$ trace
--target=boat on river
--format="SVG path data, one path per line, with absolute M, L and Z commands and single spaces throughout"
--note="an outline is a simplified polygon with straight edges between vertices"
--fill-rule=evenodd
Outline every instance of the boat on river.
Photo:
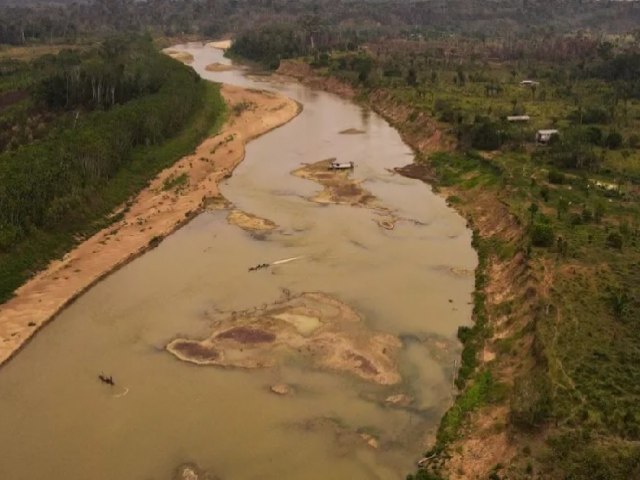
M 348 162 L 344 162 L 332 161 L 329 166 L 330 171 L 331 170 L 343 170 L 352 169 L 356 166 L 355 165 L 353 161 Z

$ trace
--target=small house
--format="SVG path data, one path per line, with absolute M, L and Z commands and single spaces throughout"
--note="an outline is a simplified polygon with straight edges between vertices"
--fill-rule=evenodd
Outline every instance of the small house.
M 526 115 L 516 115 L 512 116 L 507 116 L 507 121 L 512 122 L 527 122 L 530 120 L 530 116 Z
M 536 142 L 542 144 L 547 144 L 551 141 L 553 137 L 559 135 L 559 131 L 556 129 L 545 129 L 543 130 L 538 130 L 536 134 Z

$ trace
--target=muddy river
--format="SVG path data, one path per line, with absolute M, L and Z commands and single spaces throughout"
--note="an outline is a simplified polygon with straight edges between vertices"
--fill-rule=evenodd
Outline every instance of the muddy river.
M 228 210 L 210 209 L 152 250 L 91 289 L 33 339 L 24 350 L 0 370 L 0 479 L 126 480 L 172 479 L 180 465 L 193 464 L 219 479 L 399 479 L 412 470 L 452 396 L 452 378 L 459 347 L 455 338 L 458 326 L 470 323 L 475 254 L 464 221 L 424 184 L 389 171 L 412 161 L 412 151 L 381 117 L 341 98 L 292 83 L 272 83 L 234 71 L 209 72 L 204 67 L 215 62 L 229 63 L 217 49 L 192 45 L 180 47 L 194 55 L 193 67 L 205 78 L 256 88 L 277 90 L 301 102 L 305 110 L 292 122 L 250 143 L 243 163 L 222 186 L 223 195 L 239 210 L 272 221 L 277 227 L 269 231 L 249 231 L 227 221 Z M 292 175 L 300 167 L 330 158 L 356 165 L 345 177 L 376 200 L 369 204 L 331 204 L 312 200 L 324 187 L 311 179 Z M 166 346 L 180 338 L 182 353 L 217 360 L 202 366 L 168 352 Z M 296 256 L 296 260 L 248 272 L 250 267 Z M 333 349 L 340 344 L 351 362 L 344 369 Z M 116 387 L 101 384 L 96 377 L 99 372 L 114 376 Z M 257 331 L 268 317 L 272 331 Z M 224 350 L 226 364 L 215 364 Z M 258 368 L 243 368 L 252 360 Z M 190 350 L 184 340 L 199 346 Z

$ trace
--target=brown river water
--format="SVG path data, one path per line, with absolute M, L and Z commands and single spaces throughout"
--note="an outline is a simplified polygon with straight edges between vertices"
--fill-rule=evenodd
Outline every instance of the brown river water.
M 225 197 L 240 209 L 275 222 L 280 228 L 268 234 L 252 234 L 226 222 L 227 211 L 206 211 L 154 249 L 101 282 L 75 302 L 0 371 L 0 479 L 129 480 L 172 479 L 179 464 L 193 463 L 223 479 L 400 479 L 412 470 L 452 397 L 452 377 L 460 349 L 455 337 L 457 328 L 470 323 L 475 256 L 466 222 L 426 185 L 387 171 L 412 162 L 412 151 L 381 117 L 339 97 L 292 83 L 277 84 L 245 77 L 240 71 L 206 72 L 205 66 L 214 62 L 229 63 L 217 49 L 195 45 L 179 47 L 195 55 L 193 66 L 204 78 L 245 86 L 280 91 L 303 104 L 304 111 L 290 123 L 248 144 L 246 158 L 221 188 Z M 217 315 L 275 302 L 285 288 L 293 293 L 324 292 L 359 312 L 368 329 L 398 336 L 403 343 L 398 358 L 402 382 L 384 387 L 348 373 L 319 369 L 294 356 L 272 368 L 247 370 L 196 365 L 180 361 L 163 348 L 172 338 L 207 338 Z M 332 157 L 357 163 L 352 175 L 395 215 L 412 221 L 399 221 L 393 230 L 382 229 L 375 221 L 380 214 L 371 208 L 343 205 L 320 205 L 309 200 L 322 187 L 290 174 L 296 167 Z M 303 259 L 248 274 L 249 266 L 299 256 Z M 401 393 L 414 399 L 410 406 L 389 405 L 384 398 Z M 294 387 L 295 394 L 279 397 L 268 388 L 282 382 Z M 95 376 L 102 371 L 115 377 L 115 389 L 101 384 Z M 351 128 L 362 129 L 362 135 L 343 135 L 338 132 Z M 375 437 L 374 448 L 365 442 Z

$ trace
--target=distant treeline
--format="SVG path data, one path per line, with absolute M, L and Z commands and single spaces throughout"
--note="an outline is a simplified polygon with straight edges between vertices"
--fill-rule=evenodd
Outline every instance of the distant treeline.
M 31 65 L 38 79 L 28 87 L 32 108 L 46 112 L 54 118 L 44 136 L 0 152 L 0 263 L 5 264 L 0 271 L 0 298 L 4 298 L 15 287 L 16 273 L 20 268 L 6 270 L 18 251 L 35 238 L 60 235 L 67 238 L 70 233 L 81 231 L 135 191 L 126 181 L 117 192 L 108 192 L 112 180 L 124 170 L 136 167 L 135 182 L 143 182 L 158 171 L 160 154 L 145 159 L 141 154 L 159 147 L 188 127 L 193 116 L 203 109 L 210 86 L 191 69 L 158 52 L 149 38 L 127 36 L 108 40 L 98 48 L 81 53 L 66 51 L 37 60 Z M 215 118 L 209 118 L 192 141 L 197 142 L 215 124 Z M 221 99 L 213 113 L 218 116 L 224 107 Z M 186 153 L 196 145 L 189 145 L 179 155 Z M 26 260 L 23 267 L 33 266 Z
M 332 49 L 343 50 L 354 50 L 358 45 L 375 36 L 349 29 L 337 30 L 323 29 L 317 16 L 309 16 L 299 25 L 280 23 L 268 24 L 245 30 L 236 37 L 229 54 L 239 56 L 262 64 L 267 68 L 276 69 L 279 65 L 281 59 L 293 58 L 311 54 L 318 56 L 322 53 Z
M 128 44 L 130 37 L 116 37 L 105 40 L 99 49 L 87 54 L 66 50 L 56 56 L 50 55 L 42 57 L 35 62 L 34 67 L 45 73 L 45 77 L 35 86 L 36 99 L 49 108 L 60 109 L 74 109 L 80 107 L 89 109 L 108 108 L 148 94 L 157 93 L 168 80 L 166 76 L 169 63 L 165 57 L 152 50 L 150 42 L 134 46 Z
M 207 36 L 235 33 L 242 29 L 276 21 L 298 25 L 307 16 L 316 15 L 324 29 L 344 29 L 355 25 L 359 31 L 391 36 L 421 34 L 427 32 L 456 33 L 502 36 L 537 28 L 558 32 L 575 31 L 580 29 L 613 32 L 625 32 L 637 29 L 640 22 L 640 6 L 638 1 L 623 1 L 569 0 L 561 2 L 552 2 L 545 0 L 433 0 L 411 1 L 385 0 L 98 0 L 79 2 L 68 0 L 33 0 L 28 3 L 15 0 L 0 8 L 0 43 L 19 44 L 35 41 L 42 42 L 130 30 L 152 29 L 165 35 L 197 34 Z

